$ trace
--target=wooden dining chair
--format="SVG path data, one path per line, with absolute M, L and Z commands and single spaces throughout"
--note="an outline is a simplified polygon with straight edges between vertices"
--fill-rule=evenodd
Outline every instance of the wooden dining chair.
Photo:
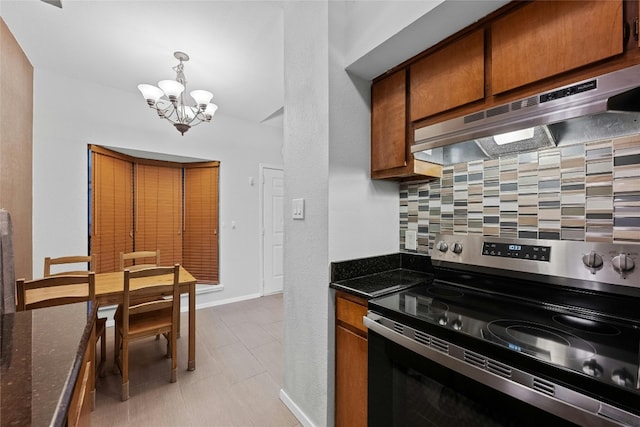
M 154 251 L 137 251 L 126 253 L 120 252 L 120 264 L 119 262 L 120 270 L 118 271 L 124 271 L 126 267 L 131 271 L 153 267 L 156 267 L 160 265 L 160 250 L 156 250 Z M 159 340 L 160 334 L 156 335 L 156 339 Z M 149 262 L 153 260 L 155 262 Z
M 82 274 L 86 275 L 90 272 L 95 271 L 96 259 L 96 254 L 88 256 L 66 256 L 53 258 L 49 257 L 45 257 L 44 262 L 44 277 L 63 275 L 73 275 Z M 105 377 L 106 353 L 106 323 L 107 319 L 98 317 L 96 320 L 96 336 L 100 342 L 100 362 L 97 366 L 96 373 L 101 377 Z M 77 268 L 82 264 L 86 265 L 88 269 L 77 270 L 73 269 L 69 270 L 70 267 Z M 65 271 L 60 271 L 58 267 L 63 267 Z M 55 273 L 52 273 L 52 266 L 55 271 Z
M 27 281 L 23 279 L 16 280 L 16 287 L 17 311 L 22 311 L 75 303 L 82 302 L 87 302 L 92 308 L 96 304 L 95 281 L 95 275 L 92 271 L 86 274 L 65 275 L 61 274 Z M 92 396 L 91 409 L 95 408 L 95 383 L 91 380 L 91 388 L 90 395 Z M 87 311 L 88 320 L 92 311 L 88 306 Z M 56 325 L 51 325 L 52 331 L 55 330 Z
M 122 402 L 129 399 L 129 350 L 131 341 L 163 334 L 167 337 L 167 354 L 171 359 L 171 370 L 170 381 L 175 382 L 177 378 L 177 347 L 176 342 L 180 303 L 179 282 L 179 263 L 172 267 L 154 267 L 132 271 L 128 269 L 124 270 L 123 302 L 117 309 L 114 317 L 115 321 L 115 341 L 114 354 L 115 366 L 119 369 L 122 376 L 121 397 Z M 172 274 L 172 280 L 159 280 L 158 276 Z
M 159 249 L 154 251 L 137 251 L 126 253 L 120 252 L 120 271 L 124 271 L 126 267 L 131 271 L 152 267 L 160 266 L 160 253 Z

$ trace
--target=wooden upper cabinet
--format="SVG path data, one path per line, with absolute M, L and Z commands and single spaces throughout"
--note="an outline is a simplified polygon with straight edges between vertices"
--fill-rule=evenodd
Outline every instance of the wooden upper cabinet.
M 416 62 L 410 66 L 410 120 L 415 121 L 484 98 L 484 29 L 479 29 L 453 42 Z
M 403 69 L 373 83 L 371 91 L 371 171 L 374 172 L 407 166 L 406 119 L 406 71 Z
M 491 81 L 493 94 L 497 94 L 535 82 L 619 54 L 623 53 L 623 0 L 611 0 L 609 1 L 534 1 L 496 20 L 491 26 Z

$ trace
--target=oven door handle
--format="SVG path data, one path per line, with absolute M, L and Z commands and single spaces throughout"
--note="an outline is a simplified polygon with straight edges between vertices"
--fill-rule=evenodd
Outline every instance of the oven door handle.
M 542 391 L 533 388 L 528 384 L 536 384 L 537 377 L 495 361 L 446 341 L 415 330 L 412 328 L 386 318 L 370 310 L 363 318 L 363 323 L 368 328 L 391 341 L 428 359 L 504 393 L 518 398 L 546 411 L 567 419 L 579 425 L 618 426 L 629 426 L 640 427 L 640 417 L 557 384 L 552 384 L 554 390 L 551 396 Z M 508 376 L 499 375 L 489 370 L 488 366 L 501 366 L 509 369 Z M 415 338 L 416 332 L 422 336 L 419 343 Z M 468 356 L 473 360 L 473 364 L 466 361 Z M 383 323 L 392 324 L 393 328 L 384 325 Z M 550 384 L 547 380 L 539 380 Z M 483 364 L 478 362 L 484 360 Z
M 371 326 L 375 327 L 374 322 L 376 322 L 380 321 L 383 317 L 374 312 L 369 311 L 367 315 L 363 317 L 363 322 L 367 327 L 371 327 Z

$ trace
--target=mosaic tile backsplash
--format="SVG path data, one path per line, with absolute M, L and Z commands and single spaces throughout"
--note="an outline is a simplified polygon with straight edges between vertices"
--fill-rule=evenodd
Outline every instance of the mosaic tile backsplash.
M 400 189 L 400 249 L 405 250 L 405 231 L 417 231 L 417 251 L 426 253 L 433 247 L 436 234 L 474 234 L 510 238 L 619 242 L 640 242 L 640 134 L 626 137 L 506 156 L 498 159 L 483 160 L 457 164 L 443 168 L 441 180 L 420 183 L 402 183 Z

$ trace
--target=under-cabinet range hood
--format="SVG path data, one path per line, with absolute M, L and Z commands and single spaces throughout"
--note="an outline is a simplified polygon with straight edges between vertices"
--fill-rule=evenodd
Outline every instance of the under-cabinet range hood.
M 475 160 L 495 158 L 506 154 L 536 150 L 548 147 L 569 145 L 602 139 L 640 133 L 640 64 L 631 67 L 561 87 L 471 114 L 442 122 L 415 128 L 412 151 L 416 159 L 446 165 Z

